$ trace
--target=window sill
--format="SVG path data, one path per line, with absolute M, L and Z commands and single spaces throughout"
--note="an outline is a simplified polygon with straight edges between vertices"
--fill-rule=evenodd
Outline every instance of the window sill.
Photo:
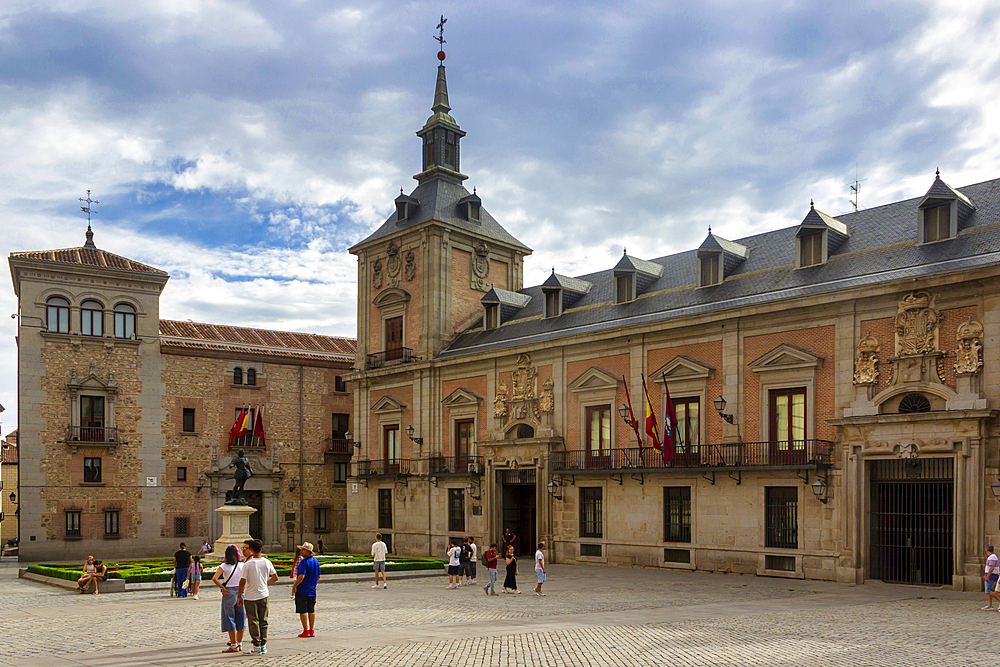
M 263 389 L 261 385 L 234 384 L 230 384 L 229 387 L 231 389 L 243 389 L 258 390 Z
M 67 541 L 79 541 L 83 539 L 82 536 L 72 536 L 66 535 L 68 536 L 64 536 L 64 540 Z
M 121 535 L 109 535 L 105 534 L 103 537 L 107 540 L 114 540 L 121 539 Z
M 187 431 L 181 431 L 177 433 L 179 434 L 177 435 L 184 436 L 199 436 L 201 432 Z
M 326 528 L 322 529 L 316 529 L 312 531 L 315 534 L 323 534 L 325 535 L 330 533 L 330 529 Z
M 82 487 L 104 487 L 108 484 L 105 482 L 81 482 L 79 485 Z

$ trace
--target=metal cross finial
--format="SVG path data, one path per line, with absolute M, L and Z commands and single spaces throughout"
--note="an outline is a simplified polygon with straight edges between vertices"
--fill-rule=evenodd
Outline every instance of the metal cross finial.
M 93 204 L 97 204 L 101 203 L 97 200 L 91 199 L 91 192 L 88 188 L 86 198 L 78 198 L 78 201 L 85 202 L 88 206 L 81 206 L 81 210 L 88 214 L 88 229 L 90 228 L 91 218 L 91 209 Z
M 441 48 L 443 48 L 443 44 L 447 42 L 443 37 L 444 26 L 447 20 L 442 14 L 439 24 L 435 27 L 439 30 L 439 35 L 433 38 L 438 41 Z

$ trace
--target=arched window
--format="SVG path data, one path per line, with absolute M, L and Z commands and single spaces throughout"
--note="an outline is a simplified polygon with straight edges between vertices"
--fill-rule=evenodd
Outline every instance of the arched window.
M 136 333 L 136 311 L 131 305 L 125 304 L 117 304 L 114 309 L 114 334 L 116 338 L 127 339 L 132 338 Z
M 256 385 L 256 373 L 254 368 L 248 368 L 246 374 L 246 385 Z
M 924 395 L 917 393 L 914 393 L 904 396 L 899 405 L 899 413 L 909 414 L 916 413 L 931 412 L 931 407 L 930 402 Z
M 242 368 L 236 367 L 233 372 L 233 385 L 239 385 L 243 384 L 243 375 Z
M 62 333 L 69 333 L 69 303 L 65 298 L 59 297 L 52 297 L 46 301 L 47 309 L 47 329 L 49 332 Z
M 89 336 L 103 336 L 103 306 L 99 302 L 88 300 L 81 303 L 81 334 Z
M 527 424 L 520 424 L 517 429 L 517 439 L 530 438 L 534 438 L 534 428 Z

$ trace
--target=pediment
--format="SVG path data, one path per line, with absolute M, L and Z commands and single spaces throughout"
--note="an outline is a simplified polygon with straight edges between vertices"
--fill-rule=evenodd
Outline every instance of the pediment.
M 814 354 L 787 344 L 781 344 L 749 364 L 750 369 L 755 373 L 800 369 L 818 369 L 822 364 L 824 358 Z
M 406 405 L 388 396 L 382 396 L 371 409 L 372 412 L 376 414 L 381 414 L 400 413 L 405 409 Z
M 411 297 L 409 293 L 402 289 L 398 288 L 388 288 L 381 291 L 372 301 L 373 305 L 379 308 L 409 302 Z
M 678 355 L 649 375 L 651 381 L 666 382 L 680 380 L 707 380 L 714 375 L 714 368 L 707 366 L 685 356 Z
M 67 385 L 70 390 L 80 391 L 83 390 L 100 391 L 110 393 L 117 393 L 118 387 L 111 375 L 106 381 L 93 372 L 81 379 L 77 379 L 75 371 L 70 381 Z
M 482 405 L 484 398 L 464 389 L 460 388 L 454 391 L 442 401 L 443 405 L 450 408 L 478 406 Z
M 604 390 L 617 390 L 619 383 L 623 380 L 596 367 L 592 367 L 582 373 L 572 382 L 568 385 L 568 389 L 575 393 Z

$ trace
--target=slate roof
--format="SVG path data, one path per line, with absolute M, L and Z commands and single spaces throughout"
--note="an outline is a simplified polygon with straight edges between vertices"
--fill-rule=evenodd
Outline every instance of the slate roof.
M 53 263 L 88 266 L 160 276 L 169 276 L 166 272 L 118 255 L 96 248 L 77 247 L 73 248 L 50 250 L 17 252 L 9 254 L 11 259 L 23 259 L 44 261 Z
M 233 352 L 255 352 L 277 356 L 289 356 L 322 359 L 338 358 L 347 361 L 354 361 L 357 340 L 352 339 L 311 334 L 168 320 L 160 320 L 159 330 L 162 346 L 192 350 L 213 350 Z
M 546 288 L 561 288 L 566 290 L 583 294 L 588 292 L 592 288 L 592 284 L 588 282 L 559 274 L 553 272 L 540 287 Z
M 627 272 L 634 271 L 652 276 L 660 276 L 664 268 L 658 264 L 624 254 L 615 266 L 613 271 L 620 272 Z
M 748 249 L 747 256 L 721 284 L 697 289 L 697 249 L 651 260 L 664 268 L 662 274 L 638 299 L 626 304 L 615 305 L 613 268 L 577 277 L 594 285 L 590 292 L 556 318 L 545 318 L 541 285 L 520 290 L 523 295 L 538 296 L 494 330 L 471 330 L 458 336 L 440 356 L 447 357 L 640 324 L 811 295 L 817 295 L 876 284 L 996 265 L 1000 258 L 1000 178 L 960 188 L 962 194 L 976 207 L 955 239 L 921 245 L 917 241 L 917 207 L 921 197 L 838 216 L 837 220 L 847 226 L 851 233 L 827 263 L 795 269 L 795 235 L 799 225 L 738 239 L 736 243 Z

